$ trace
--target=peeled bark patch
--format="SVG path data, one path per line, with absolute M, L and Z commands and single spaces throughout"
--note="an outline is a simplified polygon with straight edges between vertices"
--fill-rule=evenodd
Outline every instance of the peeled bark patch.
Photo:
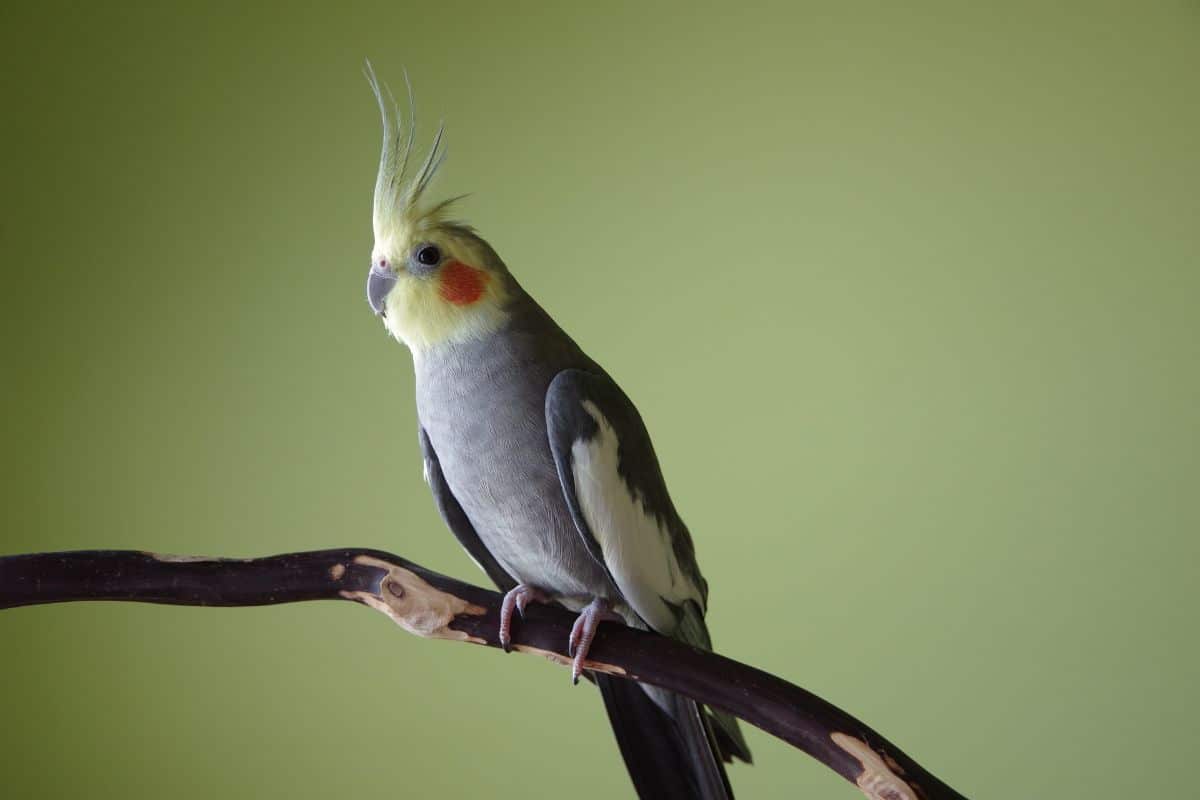
M 459 615 L 468 614 L 480 616 L 486 614 L 486 609 L 469 603 L 456 595 L 437 589 L 410 570 L 369 556 L 361 555 L 354 559 L 354 563 L 383 570 L 387 574 L 379 583 L 380 591 L 341 591 L 342 596 L 365 604 L 385 614 L 407 631 L 421 637 L 483 642 L 461 631 L 451 629 L 450 624 Z

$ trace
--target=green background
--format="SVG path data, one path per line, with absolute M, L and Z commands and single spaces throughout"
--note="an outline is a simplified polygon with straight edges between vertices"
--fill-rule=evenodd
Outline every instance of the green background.
M 1200 177 L 1200 7 L 1196 3 L 854 4 L 570 8 L 524 5 L 389 2 L 322 6 L 7 4 L 0 13 L 3 120 L 2 462 L 0 552 L 126 547 L 235 557 L 350 544 L 388 549 L 455 576 L 483 580 L 438 520 L 419 473 L 410 356 L 371 317 L 363 296 L 379 128 L 360 62 L 368 55 L 395 85 L 409 68 L 427 138 L 436 119 L 447 120 L 450 155 L 439 189 L 474 193 L 464 210 L 530 289 L 641 405 L 712 588 L 710 622 L 719 650 L 791 679 L 861 716 L 969 797 L 1179 797 L 1194 788 L 1197 700 Z M 350 603 L 222 610 L 104 604 L 33 608 L 0 613 L 0 757 L 4 797 L 220 798 L 353 796 L 623 797 L 631 792 L 594 691 L 540 660 L 420 640 Z M 732 771 L 741 797 L 855 797 L 854 789 L 811 760 L 753 729 L 757 765 Z

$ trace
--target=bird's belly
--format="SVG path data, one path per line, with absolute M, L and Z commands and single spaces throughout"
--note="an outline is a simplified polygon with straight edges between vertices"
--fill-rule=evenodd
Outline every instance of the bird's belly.
M 515 580 L 539 587 L 560 598 L 621 597 L 604 568 L 592 557 L 570 515 L 549 448 L 543 420 L 524 417 L 499 421 L 493 416 L 485 423 L 463 421 L 468 417 L 456 415 L 452 428 L 440 413 L 426 421 L 426 431 L 439 458 L 447 483 L 487 549 Z

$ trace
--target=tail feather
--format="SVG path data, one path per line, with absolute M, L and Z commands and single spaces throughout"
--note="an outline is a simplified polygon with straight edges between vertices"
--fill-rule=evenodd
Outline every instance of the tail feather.
M 733 794 L 722 763 L 721 735 L 715 732 L 711 719 L 695 701 L 670 693 L 663 693 L 663 704 L 656 702 L 637 684 L 628 680 L 601 674 L 595 674 L 617 742 L 639 797 L 644 800 L 732 800 Z M 741 755 L 733 748 L 732 754 Z
M 728 762 L 735 758 L 750 764 L 752 759 L 749 749 L 735 717 L 725 712 L 717 710 L 710 710 L 708 721 L 714 734 L 722 760 Z M 693 601 L 687 601 L 680 607 L 679 624 L 677 629 L 671 633 L 673 637 L 705 650 L 712 650 L 711 639 L 704 618 L 704 613 L 699 604 Z
M 730 762 L 735 758 L 748 764 L 752 764 L 752 755 L 735 717 L 725 712 L 714 709 L 709 709 L 710 719 L 720 755 L 725 762 Z

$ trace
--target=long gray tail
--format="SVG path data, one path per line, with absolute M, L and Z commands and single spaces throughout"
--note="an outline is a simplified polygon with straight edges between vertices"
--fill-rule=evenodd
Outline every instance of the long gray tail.
M 695 701 L 669 692 L 653 689 L 660 702 L 653 700 L 644 688 L 632 681 L 595 672 L 594 677 L 603 697 L 611 724 L 627 768 L 640 798 L 648 800 L 732 800 L 733 793 L 722 762 L 736 756 L 748 761 L 750 753 L 715 729 L 711 718 Z

